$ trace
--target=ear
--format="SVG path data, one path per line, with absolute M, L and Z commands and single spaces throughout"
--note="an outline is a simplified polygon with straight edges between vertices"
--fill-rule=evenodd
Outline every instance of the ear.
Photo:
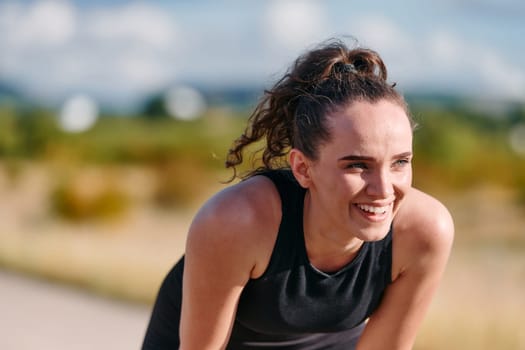
M 292 172 L 294 176 L 302 187 L 306 188 L 310 187 L 311 181 L 310 169 L 310 165 L 311 161 L 304 155 L 304 153 L 297 149 L 294 148 L 290 150 L 289 157 L 289 161 Z

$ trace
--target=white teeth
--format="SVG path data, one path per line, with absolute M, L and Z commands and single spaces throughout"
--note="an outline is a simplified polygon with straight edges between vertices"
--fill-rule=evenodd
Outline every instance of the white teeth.
M 364 211 L 376 214 L 383 214 L 387 211 L 388 207 L 389 206 L 379 207 L 362 204 L 358 204 L 357 206 Z

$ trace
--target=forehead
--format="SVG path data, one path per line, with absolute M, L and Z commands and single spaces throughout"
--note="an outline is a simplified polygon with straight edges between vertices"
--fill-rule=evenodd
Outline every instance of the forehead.
M 331 137 L 327 145 L 343 148 L 347 151 L 351 151 L 361 153 L 367 153 L 379 150 L 383 152 L 389 151 L 398 152 L 396 151 L 404 152 L 411 151 L 412 139 L 412 131 L 410 122 L 404 108 L 393 102 L 386 100 L 382 100 L 374 103 L 363 101 L 357 101 L 330 114 L 328 121 Z

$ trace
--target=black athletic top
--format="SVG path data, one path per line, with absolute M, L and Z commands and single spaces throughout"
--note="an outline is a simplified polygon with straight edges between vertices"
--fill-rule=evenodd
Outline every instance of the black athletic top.
M 273 181 L 280 193 L 282 204 L 282 218 L 277 238 L 268 267 L 261 277 L 249 280 L 241 294 L 228 349 L 308 349 L 312 350 L 319 349 L 349 350 L 354 348 L 368 318 L 377 307 L 387 286 L 391 280 L 392 242 L 392 229 L 382 241 L 364 242 L 357 255 L 350 263 L 336 272 L 329 274 L 318 270 L 308 262 L 303 231 L 303 207 L 305 191 L 296 181 L 290 171 L 280 170 L 261 173 Z M 142 350 L 165 349 L 177 349 L 179 344 L 179 326 L 184 258 L 182 258 L 168 274 L 160 288 L 143 344 Z

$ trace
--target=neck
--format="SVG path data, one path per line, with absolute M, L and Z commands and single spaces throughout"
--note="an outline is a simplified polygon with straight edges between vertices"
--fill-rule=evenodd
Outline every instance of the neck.
M 363 241 L 348 233 L 338 229 L 325 220 L 327 216 L 315 208 L 312 204 L 311 196 L 308 190 L 305 195 L 303 217 L 303 227 L 305 244 L 308 257 L 311 264 L 321 271 L 330 272 L 336 271 L 348 264 L 354 259 L 362 245 Z

